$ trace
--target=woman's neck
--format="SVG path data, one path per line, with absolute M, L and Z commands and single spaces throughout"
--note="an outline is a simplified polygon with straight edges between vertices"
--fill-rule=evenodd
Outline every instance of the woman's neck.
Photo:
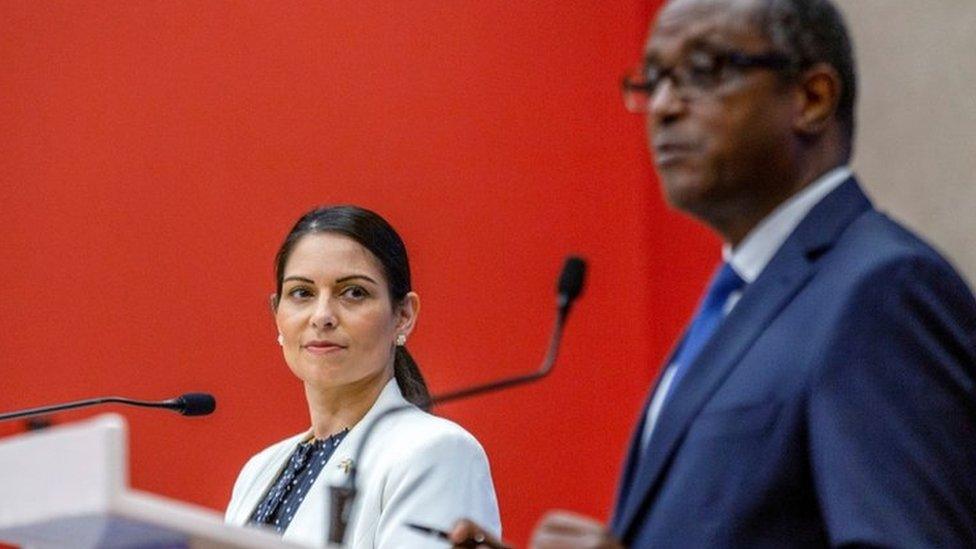
M 365 416 L 375 403 L 386 384 L 393 376 L 392 370 L 384 370 L 377 375 L 351 384 L 338 387 L 321 388 L 306 384 L 305 389 L 308 403 L 313 434 L 315 438 L 324 439 L 345 429 L 351 428 Z

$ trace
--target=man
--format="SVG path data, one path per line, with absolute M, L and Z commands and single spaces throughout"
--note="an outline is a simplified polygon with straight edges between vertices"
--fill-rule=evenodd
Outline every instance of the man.
M 852 151 L 856 81 L 850 43 L 842 19 L 829 0 L 673 0 L 662 11 L 648 42 L 642 69 L 624 84 L 628 107 L 646 113 L 649 142 L 668 202 L 706 223 L 725 240 L 724 261 L 683 338 L 651 392 L 629 451 L 611 525 L 560 511 L 544 518 L 533 536 L 534 547 L 762 547 L 848 545 L 924 547 L 975 547 L 976 533 L 976 303 L 964 282 L 934 250 L 873 208 L 846 166 Z M 457 542 L 479 533 L 477 526 L 462 522 L 452 534 Z

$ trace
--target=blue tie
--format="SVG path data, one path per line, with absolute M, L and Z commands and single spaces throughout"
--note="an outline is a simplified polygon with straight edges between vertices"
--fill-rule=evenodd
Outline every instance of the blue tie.
M 745 282 L 732 268 L 728 263 L 723 263 L 711 282 L 707 292 L 692 322 L 684 341 L 673 360 L 675 370 L 668 394 L 670 395 L 688 370 L 689 365 L 694 362 L 701 350 L 718 327 L 724 315 L 724 308 L 731 294 L 744 286 Z

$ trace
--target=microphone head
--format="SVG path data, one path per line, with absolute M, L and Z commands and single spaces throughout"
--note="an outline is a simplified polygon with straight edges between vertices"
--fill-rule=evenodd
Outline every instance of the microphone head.
M 557 291 L 560 301 L 568 304 L 578 297 L 582 290 L 585 277 L 586 268 L 586 264 L 585 260 L 577 256 L 568 256 L 565 261 L 558 283 Z
M 187 416 L 198 416 L 207 415 L 213 412 L 216 406 L 215 398 L 211 394 L 205 393 L 186 393 L 176 399 L 178 406 L 177 410 L 181 414 Z

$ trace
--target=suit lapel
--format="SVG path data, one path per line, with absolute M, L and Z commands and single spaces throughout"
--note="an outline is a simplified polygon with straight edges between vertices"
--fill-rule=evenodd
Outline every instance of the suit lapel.
M 747 287 L 737 305 L 725 319 L 705 346 L 679 385 L 674 388 L 661 412 L 645 454 L 638 465 L 632 465 L 627 473 L 629 488 L 622 488 L 621 507 L 615 515 L 614 532 L 625 539 L 641 510 L 651 505 L 668 467 L 693 420 L 753 343 L 815 273 L 817 258 L 830 247 L 853 220 L 871 206 L 853 178 L 837 188 L 812 209 L 781 247 L 757 279 Z M 632 444 L 630 463 L 636 464 L 638 433 Z
M 669 365 L 673 363 L 674 357 L 683 344 L 688 332 L 686 327 L 677 344 L 673 346 L 646 397 L 640 412 L 637 423 L 630 440 L 615 501 L 614 512 L 611 518 L 611 530 L 615 532 L 619 530 L 623 517 L 624 506 L 633 487 L 633 480 L 637 467 L 640 462 L 642 441 L 649 408 L 652 403 Z

